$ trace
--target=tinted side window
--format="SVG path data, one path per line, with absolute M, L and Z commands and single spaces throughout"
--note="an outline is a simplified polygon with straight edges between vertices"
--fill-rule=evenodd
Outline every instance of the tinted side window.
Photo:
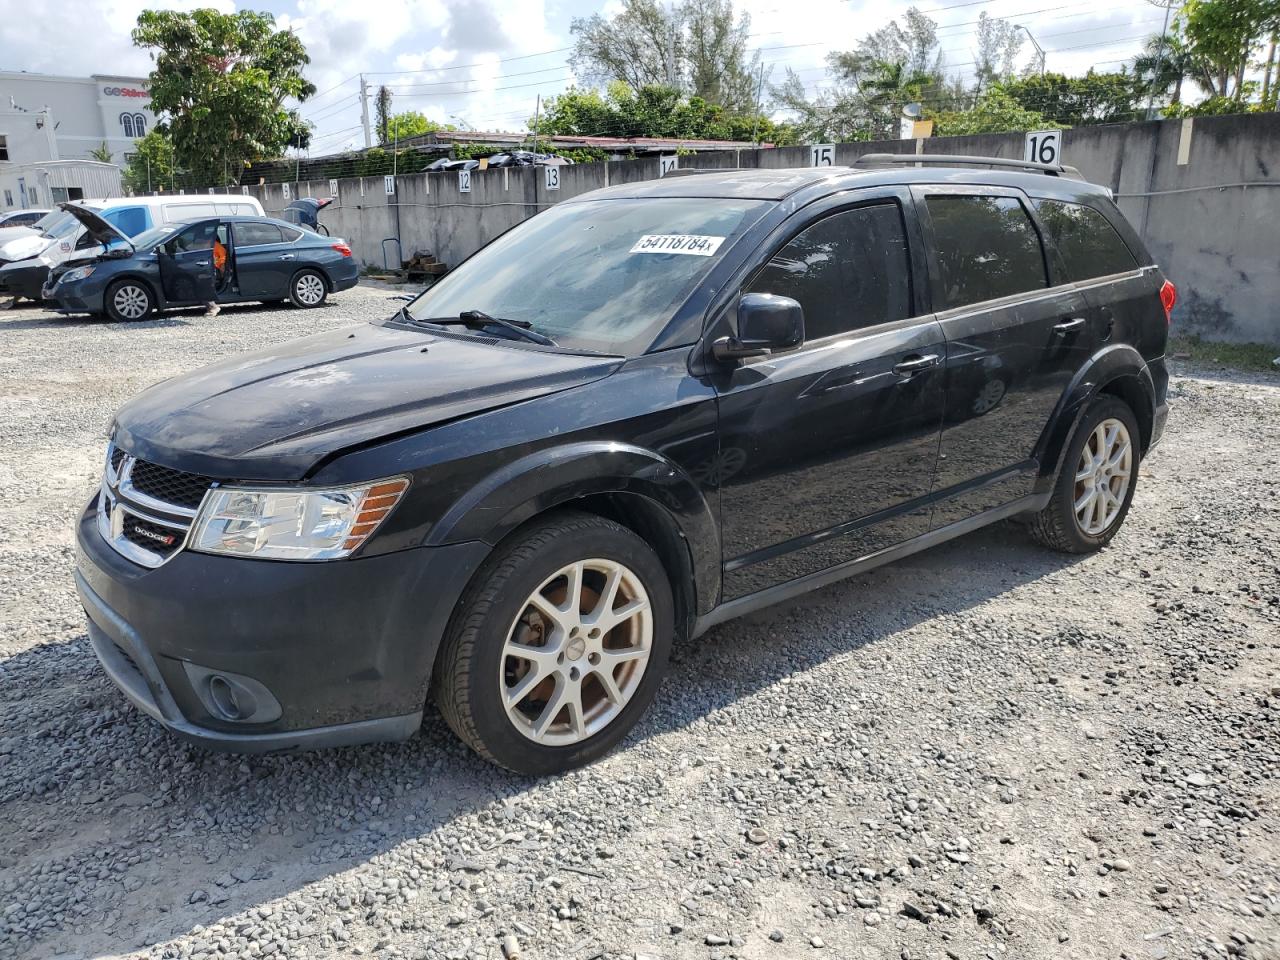
M 1028 214 L 1017 199 L 1005 197 L 934 195 L 925 199 L 932 223 L 942 287 L 943 310 L 1047 287 L 1047 280 L 1041 243 Z
M 271 224 L 257 223 L 235 223 L 234 232 L 237 244 L 243 246 L 263 244 L 274 244 L 282 242 L 281 232 L 279 228 Z
M 150 218 L 145 207 L 135 206 L 114 209 L 103 213 L 102 217 L 127 236 L 132 237 L 144 232 L 150 225 Z
M 1036 200 L 1036 207 L 1044 228 L 1058 250 L 1071 280 L 1081 280 L 1135 270 L 1138 265 L 1136 259 L 1107 219 L 1098 211 L 1080 204 L 1049 200 Z
M 289 228 L 280 228 L 283 238 L 285 242 L 292 242 L 298 240 L 303 234 L 301 230 L 296 230 Z
M 747 292 L 761 292 L 790 297 L 800 302 L 805 315 L 806 340 L 815 340 L 831 335 L 906 318 L 912 314 L 908 253 L 902 217 L 897 204 L 887 203 L 836 213 L 805 229 L 774 255 L 748 287 Z
M 169 253 L 174 254 L 194 250 L 206 250 L 212 248 L 215 234 L 219 225 L 216 221 L 206 221 L 187 228 L 172 238 L 166 245 Z

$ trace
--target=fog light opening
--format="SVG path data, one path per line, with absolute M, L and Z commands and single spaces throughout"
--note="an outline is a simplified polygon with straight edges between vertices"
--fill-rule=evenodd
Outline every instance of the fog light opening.
M 209 699 L 214 707 L 225 720 L 240 720 L 249 714 L 252 710 L 246 711 L 240 701 L 236 687 L 226 678 L 216 674 L 209 677 L 208 684 Z

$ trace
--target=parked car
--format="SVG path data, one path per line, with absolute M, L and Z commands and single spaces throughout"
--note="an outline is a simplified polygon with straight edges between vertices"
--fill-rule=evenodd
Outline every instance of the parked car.
M 572 164 L 572 160 L 554 155 L 523 150 L 515 150 L 509 152 L 499 153 L 489 157 L 486 164 L 490 168 L 497 168 L 515 166 L 546 165 L 559 165 Z
M 330 293 L 357 285 L 358 267 L 349 246 L 341 238 L 328 238 L 272 218 L 237 216 L 197 219 L 144 231 L 131 240 L 96 211 L 70 202 L 61 206 L 82 223 L 97 248 L 105 251 L 58 267 L 42 292 L 62 313 L 104 313 L 114 321 L 144 320 L 154 310 L 211 303 L 278 302 L 288 299 L 301 308 L 319 307 Z M 226 250 L 225 268 L 219 273 L 212 253 L 216 242 Z
M 427 171 L 438 171 L 469 170 L 476 169 L 479 165 L 479 161 L 475 160 L 452 159 L 446 158 L 439 158 L 423 168 Z
M 95 256 L 102 252 L 96 240 L 88 234 L 80 221 L 61 207 L 43 221 L 41 229 L 8 241 L 0 247 L 0 292 L 38 300 L 53 268 L 70 260 Z M 263 210 L 256 198 L 249 196 L 219 195 L 168 195 L 81 201 L 76 201 L 77 206 L 95 211 L 127 237 L 132 237 L 152 228 L 182 221 L 190 218 L 234 214 L 263 216 Z
M 32 226 L 51 211 L 45 209 L 24 209 L 0 212 L 0 229 L 9 227 Z
M 295 749 L 409 737 L 420 725 L 428 690 L 452 729 L 485 758 L 525 774 L 558 772 L 599 758 L 631 729 L 656 693 L 674 640 L 1006 518 L 1022 517 L 1040 543 L 1073 554 L 1098 550 L 1114 537 L 1128 513 L 1142 462 L 1166 427 L 1166 329 L 1176 292 L 1103 188 L 1069 178 L 1064 167 L 911 155 L 850 169 L 731 170 L 619 185 L 563 201 L 503 234 L 392 316 L 240 356 L 156 385 L 121 408 L 111 424 L 102 485 L 79 518 L 77 579 L 93 646 L 108 674 L 138 707 L 189 741 L 235 751 Z

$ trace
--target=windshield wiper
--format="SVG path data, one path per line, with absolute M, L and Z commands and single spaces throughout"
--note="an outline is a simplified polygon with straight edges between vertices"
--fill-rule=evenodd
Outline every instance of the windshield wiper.
M 415 321 L 441 326 L 450 325 L 463 325 L 469 328 L 482 330 L 487 327 L 499 327 L 513 334 L 515 338 L 547 346 L 558 346 L 554 340 L 532 329 L 532 325 L 528 322 L 495 317 L 478 310 L 465 310 L 455 317 L 433 318 Z

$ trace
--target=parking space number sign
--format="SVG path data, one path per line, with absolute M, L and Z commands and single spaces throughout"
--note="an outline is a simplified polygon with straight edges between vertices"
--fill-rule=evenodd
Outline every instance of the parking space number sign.
M 544 167 L 545 187 L 548 191 L 553 190 L 558 190 L 560 187 L 560 167 L 557 165 L 548 165 Z
M 679 166 L 679 159 L 678 155 L 673 155 L 669 156 L 660 156 L 660 177 L 664 177 L 673 170 L 677 170 Z
M 330 196 L 336 198 L 338 195 L 338 179 L 329 179 L 329 186 Z
M 835 144 L 814 144 L 810 146 L 811 156 L 811 166 L 817 167 L 822 166 L 834 166 Z
M 389 196 L 395 194 L 395 175 L 384 175 L 384 188 L 385 194 Z
M 287 200 L 291 199 L 291 191 L 290 184 L 284 183 L 282 186 L 282 194 L 284 199 Z
M 458 188 L 460 193 L 471 193 L 471 170 L 463 169 L 458 171 Z
M 1024 160 L 1031 162 L 1050 165 L 1055 165 L 1061 163 L 1061 146 L 1062 130 L 1043 130 L 1028 132 L 1025 139 Z

